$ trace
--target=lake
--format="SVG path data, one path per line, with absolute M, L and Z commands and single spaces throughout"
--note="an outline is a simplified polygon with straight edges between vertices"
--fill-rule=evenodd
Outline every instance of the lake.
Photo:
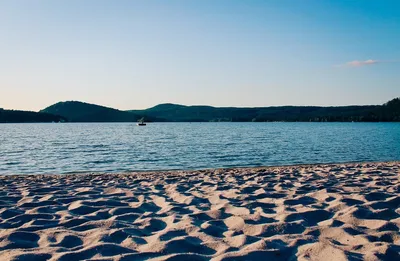
M 361 161 L 379 161 L 400 160 L 400 123 L 280 123 L 150 123 L 142 128 L 134 123 L 70 123 L 48 124 L 0 124 L 0 174 L 28 174 L 86 172 L 115 172 L 157 170 L 196 169 L 230 167 L 267 166 L 321 163 L 331 163 Z

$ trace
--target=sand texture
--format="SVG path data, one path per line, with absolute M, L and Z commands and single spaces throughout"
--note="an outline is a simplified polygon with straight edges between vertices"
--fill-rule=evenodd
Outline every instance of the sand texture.
M 0 176 L 0 260 L 211 260 L 400 260 L 400 162 L 369 163 L 237 169 L 119 174 L 34 175 L 24 176 Z

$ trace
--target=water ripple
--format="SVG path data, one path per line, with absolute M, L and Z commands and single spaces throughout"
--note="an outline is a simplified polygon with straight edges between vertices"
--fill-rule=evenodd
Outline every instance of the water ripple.
M 130 123 L 72 123 L 70 124 L 0 124 L 0 174 L 25 174 L 91 172 L 113 172 L 178 169 L 194 169 L 245 166 L 258 166 L 359 161 L 377 161 L 400 160 L 400 123 L 190 123 L 154 123 L 142 128 Z

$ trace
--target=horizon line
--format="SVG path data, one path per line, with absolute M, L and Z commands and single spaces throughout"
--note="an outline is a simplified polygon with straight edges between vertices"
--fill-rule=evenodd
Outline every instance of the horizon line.
M 288 105 L 290 104 L 282 105 L 256 106 L 219 106 L 203 104 L 193 104 L 189 105 L 177 103 L 167 102 L 157 104 L 153 106 L 142 109 L 126 109 L 128 110 L 118 109 L 118 108 L 85 101 L 73 100 L 69 100 L 59 101 L 52 104 L 42 109 L 38 110 L 28 110 L 20 109 L 4 108 L 0 107 L 0 109 L 8 110 L 21 111 L 41 112 L 43 110 L 59 103 L 74 102 L 82 103 L 90 105 L 99 106 L 103 107 L 117 110 L 122 111 L 138 111 L 150 109 L 160 105 L 173 105 L 187 107 L 202 107 L 225 108 L 257 108 L 280 107 L 340 107 L 363 106 L 381 106 L 385 103 L 391 100 L 396 99 L 400 99 L 400 96 L 391 99 L 381 104 L 359 104 L 337 105 Z

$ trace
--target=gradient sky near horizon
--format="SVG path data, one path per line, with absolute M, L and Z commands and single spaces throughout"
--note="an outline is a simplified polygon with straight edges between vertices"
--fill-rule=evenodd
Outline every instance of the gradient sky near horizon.
M 59 101 L 78 100 L 123 109 L 138 109 L 150 107 L 160 103 L 201 104 L 220 106 L 331 105 L 370 104 L 381 104 L 400 95 L 400 1 L 354 0 L 264 0 L 260 1 L 210 0 L 187 1 L 73 0 L 56 1 L 48 0 L 0 0 L 0 107 L 10 109 L 39 110 Z

